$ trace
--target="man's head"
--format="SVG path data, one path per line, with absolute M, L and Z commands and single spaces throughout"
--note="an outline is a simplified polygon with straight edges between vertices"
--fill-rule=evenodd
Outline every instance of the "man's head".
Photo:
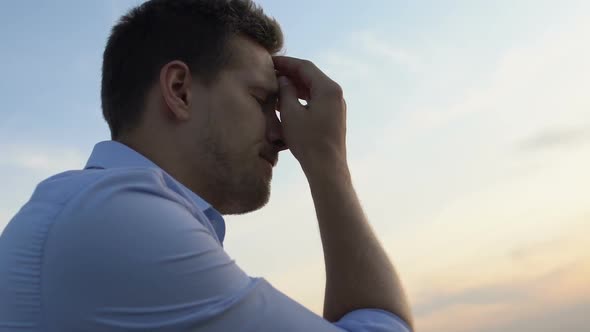
M 275 162 L 279 151 L 285 149 L 280 123 L 275 113 L 276 97 L 278 86 L 271 56 L 282 48 L 283 38 L 279 25 L 249 0 L 151 0 L 133 9 L 118 22 L 113 29 L 104 53 L 101 97 L 104 116 L 111 130 L 112 139 L 125 143 L 149 158 L 181 182 L 208 201 L 221 212 L 227 214 L 245 213 L 260 208 L 269 200 L 272 168 L 268 161 Z

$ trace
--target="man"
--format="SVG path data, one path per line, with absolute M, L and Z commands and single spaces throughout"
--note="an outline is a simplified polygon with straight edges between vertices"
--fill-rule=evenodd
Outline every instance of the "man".
M 371 230 L 352 187 L 345 147 L 346 109 L 341 88 L 309 61 L 274 55 L 282 48 L 282 34 L 278 24 L 248 0 L 151 0 L 130 11 L 114 27 L 103 56 L 102 106 L 113 140 L 97 143 L 84 169 L 57 174 L 39 184 L 31 198 L 13 218 L 0 238 L 0 331 L 410 331 L 412 321 L 403 290 L 390 261 Z M 261 208 L 269 199 L 272 171 L 281 150 L 289 149 L 302 167 L 311 188 L 323 244 L 327 276 L 323 318 L 316 315 L 271 286 L 265 279 L 248 277 L 222 249 L 225 227 L 222 214 L 241 214 Z M 299 103 L 298 97 L 308 101 L 305 107 Z M 276 116 L 275 109 L 281 112 L 281 122 Z

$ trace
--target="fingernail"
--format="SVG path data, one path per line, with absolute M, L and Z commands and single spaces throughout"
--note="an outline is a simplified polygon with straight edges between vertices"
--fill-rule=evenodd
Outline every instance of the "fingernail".
M 290 82 L 288 78 L 284 76 L 281 76 L 278 78 L 279 86 L 282 87 L 290 84 Z

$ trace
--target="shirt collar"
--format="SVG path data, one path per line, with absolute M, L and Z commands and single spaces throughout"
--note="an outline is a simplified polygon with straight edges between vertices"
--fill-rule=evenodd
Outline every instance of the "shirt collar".
M 100 142 L 95 145 L 84 169 L 97 168 L 107 169 L 114 168 L 142 167 L 149 168 L 156 168 L 164 171 L 152 161 L 130 147 L 117 141 L 110 140 Z M 170 176 L 182 190 L 190 196 L 194 204 L 209 218 L 220 241 L 222 243 L 225 235 L 225 222 L 221 214 L 216 210 L 207 202 L 174 178 Z

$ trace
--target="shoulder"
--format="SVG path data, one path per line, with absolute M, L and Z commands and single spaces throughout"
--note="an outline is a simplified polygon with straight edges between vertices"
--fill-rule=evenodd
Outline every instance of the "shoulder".
M 162 173 L 154 169 L 139 168 L 107 170 L 96 178 L 84 185 L 64 206 L 57 216 L 48 234 L 45 246 L 44 266 L 54 271 L 70 269 L 77 272 L 89 262 L 97 269 L 102 266 L 105 270 L 118 271 L 128 271 L 135 264 L 136 271 L 148 261 L 172 255 L 176 252 L 199 251 L 219 246 L 216 239 L 209 228 L 205 226 L 206 220 L 177 193 L 166 186 Z
M 171 316 L 170 321 L 187 314 L 181 303 L 199 303 L 221 294 L 232 293 L 244 287 L 249 279 L 226 254 L 211 232 L 183 201 L 183 197 L 167 186 L 162 174 L 156 170 L 138 169 L 106 173 L 91 181 L 70 200 L 57 218 L 46 244 L 43 266 L 44 299 L 49 319 L 57 323 L 64 313 L 82 320 L 96 319 L 97 314 L 108 318 L 110 322 L 153 320 L 157 317 Z
M 66 177 L 50 178 L 39 184 L 35 192 L 45 197 L 38 197 L 38 200 L 49 200 L 48 196 L 53 196 L 55 200 L 59 198 L 58 192 L 62 191 L 63 208 L 58 218 L 62 220 L 67 219 L 71 216 L 85 215 L 87 217 L 119 212 L 120 202 L 131 203 L 136 202 L 140 204 L 147 202 L 154 204 L 168 202 L 174 202 L 184 208 L 190 209 L 190 205 L 182 196 L 170 189 L 167 185 L 162 171 L 154 168 L 115 168 L 102 170 L 85 170 L 81 173 Z M 127 206 L 125 210 L 130 211 L 133 206 Z
M 66 206 L 78 204 L 82 201 L 95 200 L 108 197 L 115 194 L 133 191 L 138 191 L 147 194 L 156 194 L 165 193 L 168 197 L 175 198 L 174 193 L 168 188 L 164 179 L 163 171 L 155 168 L 114 168 L 112 169 L 102 169 L 80 170 L 70 171 L 54 175 L 46 179 L 38 184 L 31 198 L 30 202 L 41 202 L 59 204 Z
M 71 256 L 78 252 L 88 255 L 104 253 L 107 247 L 123 250 L 133 250 L 147 254 L 166 247 L 178 240 L 177 236 L 181 229 L 186 233 L 199 233 L 214 240 L 211 230 L 205 226 L 207 222 L 201 213 L 182 196 L 169 188 L 163 178 L 162 172 L 156 169 L 142 168 L 122 168 L 86 172 L 79 175 L 79 179 L 69 179 L 75 182 L 75 189 L 63 194 L 69 196 L 55 216 L 46 238 L 45 246 L 46 263 L 54 263 L 62 257 Z M 55 183 L 49 187 L 64 188 L 68 186 Z M 61 195 L 54 192 L 52 197 L 56 197 Z

